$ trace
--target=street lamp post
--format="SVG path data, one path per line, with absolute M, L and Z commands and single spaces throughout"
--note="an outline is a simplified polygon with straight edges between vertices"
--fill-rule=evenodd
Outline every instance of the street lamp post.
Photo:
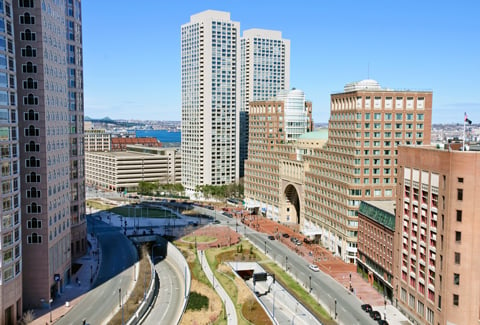
M 275 321 L 275 297 L 277 292 L 282 291 L 286 291 L 283 289 L 275 291 L 274 290 L 273 296 L 273 300 L 272 313 L 272 317 Z
M 296 316 L 306 316 L 306 314 L 304 313 L 300 314 L 294 314 L 293 318 L 292 316 L 292 320 L 291 324 L 294 325 L 294 321 Z
M 52 323 L 52 310 L 51 305 L 53 301 L 53 299 L 49 299 L 49 309 L 50 323 Z
M 267 243 L 268 242 L 264 241 L 265 245 L 265 255 L 267 252 Z
M 384 319 L 386 322 L 386 312 L 387 302 L 387 298 L 388 297 L 384 296 L 384 302 L 385 306 L 384 315 Z
M 335 318 L 336 320 L 338 315 L 337 312 L 337 300 L 335 299 L 334 303 L 335 307 L 334 311 L 335 309 Z
M 146 298 L 146 281 L 147 271 L 145 271 L 144 274 L 144 301 Z
M 312 276 L 310 274 L 309 276 L 309 290 L 311 294 L 312 290 L 312 286 L 311 281 Z
M 122 303 L 122 319 L 121 324 L 124 325 L 125 324 L 124 319 L 124 306 Z
M 352 291 L 352 285 L 351 281 L 352 279 L 352 275 L 350 271 L 349 278 L 350 278 L 349 283 L 349 290 Z
M 121 288 L 119 288 L 119 308 L 123 307 L 122 306 L 121 299 Z
M 285 256 L 285 271 L 287 271 L 288 270 L 287 265 L 288 260 L 288 256 Z

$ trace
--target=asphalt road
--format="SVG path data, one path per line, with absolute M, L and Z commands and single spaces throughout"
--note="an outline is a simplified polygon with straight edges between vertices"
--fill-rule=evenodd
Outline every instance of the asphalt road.
M 142 324 L 145 325 L 170 324 L 177 324 L 183 312 L 183 302 L 185 289 L 183 276 L 174 263 L 167 254 L 167 257 L 159 262 L 156 263 L 155 268 L 158 274 L 160 285 L 158 295 L 154 305 L 148 316 Z
M 133 265 L 138 259 L 137 253 L 135 248 L 129 239 L 124 236 L 118 229 L 95 219 L 89 216 L 87 222 L 89 232 L 94 232 L 97 236 L 101 252 L 101 260 L 99 272 L 93 287 L 79 303 L 75 307 L 56 323 L 57 325 L 80 324 L 85 319 L 88 324 L 104 324 L 118 307 L 120 302 L 119 293 L 119 289 L 121 289 L 121 296 L 125 295 L 130 284 L 133 276 L 134 269 Z
M 267 242 L 267 247 L 268 255 L 278 262 L 285 270 L 285 262 L 287 262 L 288 272 L 308 289 L 310 285 L 310 275 L 311 277 L 312 294 L 320 301 L 323 306 L 328 306 L 326 310 L 331 312 L 332 317 L 334 317 L 335 309 L 335 301 L 336 299 L 337 321 L 341 324 L 346 324 L 350 325 L 359 324 L 377 324 L 360 308 L 361 304 L 360 300 L 349 292 L 341 285 L 328 275 L 322 272 L 313 272 L 308 267 L 308 262 L 285 246 L 277 241 L 270 241 L 265 234 L 259 233 L 247 227 L 246 234 L 249 240 L 263 250 Z

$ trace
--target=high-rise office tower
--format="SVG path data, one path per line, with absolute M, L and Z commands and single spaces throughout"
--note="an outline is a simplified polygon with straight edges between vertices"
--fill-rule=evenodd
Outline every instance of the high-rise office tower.
M 181 146 L 182 150 L 182 182 L 188 194 L 194 192 L 198 186 L 207 185 L 221 185 L 238 181 L 239 147 L 239 97 L 238 93 L 239 85 L 239 23 L 230 20 L 230 13 L 208 10 L 191 16 L 190 22 L 181 26 L 181 50 L 182 132 Z
M 77 257 L 83 255 L 87 249 L 86 235 L 85 179 L 84 128 L 83 79 L 83 56 L 82 33 L 81 0 L 66 0 L 66 12 L 65 16 L 67 29 L 66 33 L 67 43 L 67 65 L 68 87 L 69 137 L 70 190 L 70 211 L 71 233 L 71 247 L 66 250 L 71 252 L 72 257 Z
M 0 324 L 16 324 L 22 314 L 22 266 L 21 262 L 22 256 L 21 229 L 20 174 L 21 162 L 19 158 L 19 147 L 18 138 L 19 134 L 18 123 L 19 115 L 17 109 L 17 85 L 15 72 L 14 29 L 13 30 L 14 20 L 11 1 L 0 1 L 0 155 L 2 170 L 1 178 L 2 186 L 1 197 L 2 201 L 1 212 L 1 251 L 0 278 Z
M 18 87 L 19 130 L 20 152 L 22 203 L 23 271 L 23 302 L 26 309 L 46 304 L 57 296 L 70 281 L 71 267 L 71 257 L 81 255 L 87 249 L 84 188 L 83 121 L 83 104 L 81 10 L 81 0 L 54 1 L 19 0 L 12 2 L 14 19 L 16 64 Z
M 480 309 L 480 283 L 478 279 L 480 240 L 478 233 L 480 229 L 480 211 L 477 204 L 480 185 L 480 152 L 467 152 L 430 146 L 400 146 L 398 157 L 398 174 L 396 206 L 396 219 L 394 239 L 394 281 L 393 286 L 396 305 L 418 324 L 474 324 L 478 322 Z
M 358 222 L 357 211 L 361 201 L 394 199 L 397 173 L 397 146 L 401 144 L 410 144 L 421 145 L 430 143 L 432 103 L 432 91 L 405 91 L 381 88 L 375 80 L 365 80 L 346 85 L 343 93 L 331 94 L 331 112 L 328 131 L 328 140 L 325 146 L 316 150 L 314 154 L 303 157 L 310 167 L 305 173 L 305 201 L 303 213 L 304 231 L 314 235 L 316 239 L 345 261 L 354 263 L 356 259 Z
M 290 41 L 282 38 L 282 35 L 280 31 L 257 29 L 244 30 L 241 40 L 240 89 L 240 152 L 239 175 L 242 178 L 244 174 L 244 162 L 248 157 L 248 121 L 249 103 L 253 101 L 261 101 L 272 100 L 277 94 L 281 90 L 289 89 L 290 69 Z

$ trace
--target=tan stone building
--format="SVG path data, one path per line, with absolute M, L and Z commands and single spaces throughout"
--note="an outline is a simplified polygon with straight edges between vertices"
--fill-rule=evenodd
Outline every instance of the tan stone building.
M 150 182 L 159 182 L 163 184 L 169 183 L 172 184 L 181 182 L 181 157 L 179 148 L 169 148 L 147 147 L 139 145 L 128 145 L 126 151 L 96 152 L 86 152 L 86 180 L 87 184 L 114 191 L 122 192 L 126 190 L 135 190 L 141 181 Z
M 266 217 L 283 222 L 300 224 L 300 203 L 303 197 L 303 161 L 299 159 L 302 152 L 298 152 L 295 145 L 303 134 L 312 130 L 313 122 L 311 117 L 312 107 L 311 102 L 306 101 L 303 92 L 299 90 L 280 92 L 275 101 L 259 101 L 250 103 L 249 124 L 249 133 L 248 158 L 245 164 L 245 196 L 248 208 L 257 209 Z
M 331 95 L 331 111 L 328 130 L 328 140 L 325 146 L 316 149 L 304 158 L 308 168 L 305 172 L 305 201 L 302 211 L 302 217 L 308 226 L 308 232 L 336 255 L 341 257 L 346 262 L 355 263 L 357 255 L 357 244 L 358 222 L 357 211 L 361 201 L 370 200 L 393 200 L 394 196 L 397 166 L 396 162 L 397 146 L 401 144 L 429 144 L 431 131 L 432 91 L 395 90 L 383 88 L 374 80 L 364 80 L 356 83 L 347 84 L 342 92 Z
M 91 151 L 111 151 L 112 147 L 111 140 L 112 136 L 111 133 L 107 133 L 105 129 L 85 129 L 85 136 L 84 143 L 86 152 Z
M 394 245 L 394 292 L 396 304 L 416 324 L 478 324 L 480 312 L 480 282 L 478 278 L 480 242 L 480 210 L 478 206 L 480 189 L 480 152 L 466 151 L 466 152 L 423 146 L 400 146 L 398 157 L 398 175 Z

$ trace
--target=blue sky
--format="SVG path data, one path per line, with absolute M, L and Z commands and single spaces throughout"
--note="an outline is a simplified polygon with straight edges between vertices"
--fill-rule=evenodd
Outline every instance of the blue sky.
M 467 112 L 473 123 L 480 123 L 480 4 L 477 0 L 465 1 L 353 1 L 331 1 L 217 0 L 141 1 L 83 0 L 83 22 L 85 115 L 94 118 L 109 117 L 115 119 L 161 120 L 181 120 L 180 68 L 180 29 L 182 24 L 189 22 L 191 15 L 209 9 L 231 12 L 231 20 L 240 22 L 241 34 L 245 29 L 258 28 L 281 30 L 283 37 L 291 40 L 291 86 L 305 91 L 307 98 L 313 102 L 313 115 L 315 122 L 328 122 L 330 93 L 341 91 L 346 83 L 369 78 L 375 79 L 384 87 L 400 89 L 420 89 L 433 90 L 433 123 L 463 123 L 463 112 Z

